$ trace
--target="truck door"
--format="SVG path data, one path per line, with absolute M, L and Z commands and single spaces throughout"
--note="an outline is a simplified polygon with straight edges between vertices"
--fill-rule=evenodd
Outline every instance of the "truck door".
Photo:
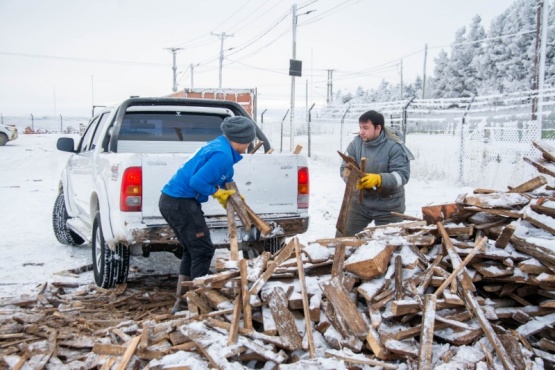
M 78 213 L 86 223 L 92 222 L 90 211 L 90 205 L 91 195 L 94 190 L 94 177 L 93 168 L 95 148 L 101 145 L 96 142 L 100 140 L 99 135 L 110 114 L 105 113 L 92 120 L 89 126 L 86 130 L 78 148 L 78 153 L 70 158 L 69 175 L 70 190 L 74 196 L 68 197 L 74 201 L 73 206 L 78 209 Z M 102 148 L 97 149 L 102 151 Z

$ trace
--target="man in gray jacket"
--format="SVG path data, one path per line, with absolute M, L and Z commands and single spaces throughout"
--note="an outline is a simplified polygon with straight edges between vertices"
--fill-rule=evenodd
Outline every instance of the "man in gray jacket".
M 359 119 L 359 133 L 349 144 L 345 154 L 351 157 L 360 164 L 362 158 L 367 158 L 365 176 L 360 179 L 356 186 L 359 192 L 363 193 L 361 204 L 357 193 L 353 198 L 344 233 L 338 231 L 336 236 L 352 236 L 361 231 L 373 221 L 376 226 L 403 221 L 400 217 L 392 215 L 392 211 L 400 213 L 405 212 L 405 196 L 404 185 L 408 182 L 410 175 L 410 160 L 414 158 L 410 152 L 401 142 L 398 136 L 384 127 L 384 116 L 378 112 L 371 110 L 361 115 Z M 346 183 L 348 176 L 348 170 L 343 160 L 340 169 L 341 175 Z

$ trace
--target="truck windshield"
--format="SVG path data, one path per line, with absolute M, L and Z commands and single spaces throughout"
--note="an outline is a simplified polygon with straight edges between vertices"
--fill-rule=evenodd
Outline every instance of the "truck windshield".
M 208 114 L 185 112 L 129 112 L 125 114 L 119 134 L 119 140 L 138 141 L 187 141 L 204 142 L 212 140 L 222 134 L 220 127 L 221 123 L 225 117 L 217 114 Z

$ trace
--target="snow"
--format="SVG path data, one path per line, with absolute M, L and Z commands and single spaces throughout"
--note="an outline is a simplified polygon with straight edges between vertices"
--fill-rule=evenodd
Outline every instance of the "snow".
M 94 283 L 92 271 L 76 274 L 69 270 L 92 264 L 90 246 L 86 245 L 75 247 L 61 245 L 53 235 L 51 222 L 52 208 L 57 195 L 60 174 L 70 154 L 56 150 L 57 134 L 45 134 L 29 135 L 21 134 L 18 139 L 0 148 L 2 159 L 2 175 L 0 179 L 0 197 L 2 224 L 0 231 L 0 256 L 3 262 L 0 266 L 0 298 L 18 297 L 27 294 L 34 297 L 45 282 L 67 282 L 85 285 Z M 318 239 L 335 237 L 335 225 L 341 204 L 345 185 L 339 174 L 339 160 L 334 147 L 325 138 L 319 137 L 312 149 L 312 157 L 308 158 L 310 171 L 310 226 L 308 231 L 298 237 L 304 251 L 311 259 L 320 260 L 329 252 L 328 248 L 309 243 Z M 459 194 L 471 193 L 473 189 L 442 181 L 429 181 L 414 174 L 406 187 L 407 209 L 405 213 L 412 216 L 422 217 L 421 208 L 430 204 L 453 203 Z M 179 269 L 179 260 L 169 253 L 152 253 L 149 258 L 131 256 L 129 275 L 151 273 L 176 275 Z M 200 369 L 205 366 L 202 357 L 182 352 L 163 358 L 163 362 Z M 312 306 L 321 299 L 320 278 L 307 277 L 306 282 Z M 374 253 L 385 246 L 377 242 L 369 242 L 374 248 L 369 245 L 357 248 L 350 260 L 369 259 L 368 253 Z M 432 147 L 436 153 L 449 148 L 450 142 L 430 135 L 422 145 Z M 366 282 L 359 287 L 367 296 L 374 296 L 383 284 L 383 276 L 372 281 Z M 553 248 L 553 236 L 541 231 L 534 230 L 532 240 L 541 239 L 546 248 Z M 425 159 L 421 157 L 410 164 L 425 174 L 427 166 L 434 168 L 436 164 L 432 159 Z M 534 227 L 524 220 L 515 222 L 518 226 L 516 234 L 528 237 Z M 400 251 L 404 264 L 413 264 L 416 258 L 407 247 Z M 290 285 L 272 281 L 263 286 L 263 294 L 280 285 L 286 291 Z M 341 368 L 341 362 L 321 359 L 320 367 Z M 375 231 L 376 236 L 387 233 L 387 229 Z M 290 369 L 311 368 L 300 364 Z M 298 284 L 294 286 L 294 293 L 301 292 Z M 385 275 L 392 275 L 394 270 L 390 267 Z
M 24 294 L 35 295 L 43 282 L 61 281 L 82 284 L 94 284 L 92 271 L 76 274 L 68 270 L 92 264 L 90 247 L 86 245 L 74 247 L 59 244 L 52 231 L 51 221 L 52 209 L 57 193 L 60 175 L 70 154 L 56 150 L 57 134 L 40 134 L 32 135 L 20 134 L 18 139 L 0 148 L 2 159 L 0 163 L 0 201 L 3 224 L 0 230 L 0 256 L 3 262 L 0 266 L 0 298 L 18 297 Z M 339 174 L 339 158 L 333 145 L 329 145 L 331 138 L 318 136 L 318 145 L 313 145 L 309 160 L 310 176 L 310 226 L 307 232 L 298 236 L 300 243 L 305 245 L 318 239 L 335 237 L 335 225 L 341 204 L 345 185 Z M 406 214 L 421 218 L 421 208 L 431 204 L 452 203 L 459 194 L 472 192 L 474 188 L 464 187 L 443 181 L 428 181 L 413 175 L 406 187 Z M 179 260 L 169 253 L 152 253 L 150 257 L 132 256 L 130 263 L 130 276 L 147 273 L 178 274 Z M 424 172 L 426 167 L 434 168 L 435 163 L 428 159 L 417 159 L 410 164 Z M 325 248 L 313 246 L 305 248 L 307 254 L 319 257 Z M 518 233 L 526 233 L 533 226 L 523 228 L 527 223 L 520 221 Z M 546 244 L 552 243 L 552 237 L 541 234 Z M 310 294 L 318 287 L 315 281 L 308 289 Z M 444 144 L 448 151 L 449 141 Z M 412 142 L 415 147 L 421 144 Z

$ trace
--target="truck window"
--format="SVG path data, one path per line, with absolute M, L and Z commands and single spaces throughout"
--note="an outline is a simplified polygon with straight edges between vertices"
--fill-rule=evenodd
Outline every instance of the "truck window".
M 98 145 L 100 133 L 102 132 L 105 125 L 107 121 L 109 116 L 109 112 L 105 112 L 107 113 L 102 114 L 93 137 L 92 142 L 90 149 L 92 150 Z
M 93 119 L 87 128 L 80 143 L 79 148 L 79 152 L 84 152 L 88 151 L 92 149 L 90 146 L 91 144 L 91 140 L 94 134 L 94 132 L 97 126 L 98 121 L 98 117 L 94 118 L 96 119 Z
M 222 134 L 220 126 L 225 116 L 214 114 L 187 112 L 130 112 L 125 114 L 119 134 L 118 140 L 141 141 L 191 141 L 204 142 L 212 140 Z

